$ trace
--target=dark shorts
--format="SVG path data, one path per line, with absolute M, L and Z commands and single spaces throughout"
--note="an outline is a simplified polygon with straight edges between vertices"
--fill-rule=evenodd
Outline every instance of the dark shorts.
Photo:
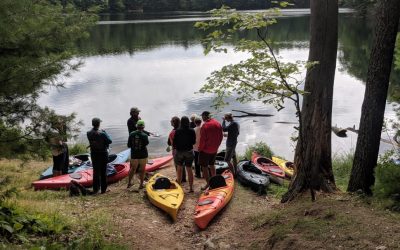
M 174 157 L 175 164 L 181 166 L 185 166 L 189 167 L 192 166 L 194 158 L 193 151 L 176 151 L 176 153 Z
M 231 158 L 236 158 L 236 153 L 235 151 L 236 145 L 235 145 L 231 147 L 226 147 L 226 151 L 224 161 L 229 162 L 233 159 Z
M 216 153 L 213 154 L 209 154 L 204 152 L 200 152 L 199 155 L 199 165 L 203 167 L 206 166 L 211 166 L 215 164 L 216 157 Z

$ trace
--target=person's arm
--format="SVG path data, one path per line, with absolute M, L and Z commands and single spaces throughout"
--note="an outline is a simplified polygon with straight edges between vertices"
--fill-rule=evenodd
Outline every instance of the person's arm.
M 153 135 L 152 134 L 152 133 L 145 130 L 142 131 L 146 134 L 147 134 L 147 136 Z
M 223 131 L 226 132 L 227 132 L 231 124 L 227 126 L 226 125 L 226 121 L 227 120 L 223 119 L 222 126 Z
M 143 137 L 145 137 L 144 141 L 144 145 L 147 146 L 149 144 L 149 140 L 147 135 L 145 136 Z
M 192 131 L 192 139 L 191 137 L 192 141 L 192 145 L 196 144 L 196 134 L 193 128 Z
M 106 144 L 109 144 L 107 145 L 112 144 L 112 141 L 110 136 L 103 130 L 102 132 L 104 132 L 102 134 L 104 135 L 106 142 Z
M 172 144 L 173 148 L 177 148 L 177 140 L 178 142 L 177 137 L 179 140 L 179 136 L 180 132 L 177 130 L 176 130 L 174 135 L 173 137 Z

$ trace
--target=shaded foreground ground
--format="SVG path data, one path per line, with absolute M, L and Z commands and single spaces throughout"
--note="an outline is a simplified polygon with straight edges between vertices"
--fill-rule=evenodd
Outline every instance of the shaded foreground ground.
M 309 197 L 305 197 L 296 202 L 283 205 L 272 193 L 268 196 L 258 196 L 247 188 L 237 185 L 234 196 L 230 204 L 220 215 L 216 217 L 205 231 L 199 231 L 193 221 L 193 211 L 203 181 L 195 179 L 195 194 L 185 194 L 185 199 L 176 223 L 172 223 L 167 215 L 149 203 L 142 189 L 138 193 L 137 184 L 129 190 L 126 189 L 126 180 L 110 186 L 111 191 L 103 195 L 69 198 L 66 191 L 47 191 L 33 192 L 29 183 L 36 178 L 46 164 L 40 163 L 29 163 L 22 167 L 14 161 L 0 161 L 0 177 L 10 176 L 14 185 L 20 187 L 20 194 L 14 201 L 29 211 L 44 213 L 64 218 L 72 232 L 57 239 L 66 242 L 79 239 L 80 235 L 90 232 L 90 237 L 99 238 L 103 245 L 111 244 L 112 248 L 120 247 L 130 249 L 201 249 L 205 248 L 234 249 L 376 249 L 400 249 L 400 215 L 382 210 L 375 204 L 369 204 L 368 200 L 345 194 L 338 194 L 327 196 L 320 195 L 315 203 L 309 202 Z M 174 168 L 170 167 L 160 171 L 166 175 L 174 177 Z M 184 184 L 184 190 L 188 190 L 188 184 Z

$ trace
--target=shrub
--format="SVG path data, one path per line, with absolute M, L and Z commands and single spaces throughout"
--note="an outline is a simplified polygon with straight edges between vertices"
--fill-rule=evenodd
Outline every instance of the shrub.
M 271 158 L 274 154 L 270 147 L 265 143 L 263 142 L 257 142 L 255 145 L 249 146 L 246 148 L 245 155 L 244 157 L 249 160 L 251 159 L 252 152 L 256 152 L 261 155 L 268 158 Z
M 384 198 L 390 198 L 394 196 L 394 195 L 399 196 L 400 194 L 400 165 L 395 164 L 392 158 L 398 158 L 394 152 L 389 152 L 380 158 L 377 166 L 375 170 L 375 177 L 376 179 L 374 189 L 374 193 L 377 197 Z
M 71 155 L 75 155 L 79 154 L 88 153 L 87 145 L 82 143 L 75 143 L 77 144 L 73 144 L 70 148 L 69 146 L 69 154 Z

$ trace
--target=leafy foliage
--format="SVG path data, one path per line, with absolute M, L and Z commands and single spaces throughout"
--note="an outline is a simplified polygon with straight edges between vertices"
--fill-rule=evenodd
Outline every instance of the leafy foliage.
M 79 143 L 74 144 L 72 147 L 69 148 L 69 154 L 71 155 L 75 155 L 79 154 L 86 153 L 88 152 L 87 145 L 85 144 Z
M 275 155 L 271 149 L 266 143 L 262 142 L 258 142 L 253 145 L 247 147 L 245 151 L 245 159 L 246 159 L 250 160 L 253 152 L 257 152 L 258 154 L 268 158 L 270 158 L 274 155 Z
M 298 62 L 294 63 L 288 62 L 284 62 L 273 52 L 273 42 L 268 35 L 268 28 L 272 25 L 276 23 L 275 17 L 279 15 L 279 9 L 275 8 L 263 12 L 255 13 L 243 13 L 237 12 L 227 7 L 223 7 L 220 9 L 210 11 L 214 19 L 208 22 L 199 22 L 194 25 L 198 28 L 209 32 L 203 42 L 205 46 L 205 54 L 209 53 L 210 51 L 227 53 L 230 48 L 226 43 L 233 44 L 234 52 L 243 52 L 249 55 L 248 59 L 243 60 L 236 64 L 230 64 L 225 66 L 221 69 L 213 72 L 207 79 L 206 83 L 200 90 L 201 93 L 211 93 L 216 95 L 213 106 L 219 108 L 230 103 L 225 101 L 226 97 L 234 96 L 237 101 L 242 102 L 259 101 L 265 104 L 273 105 L 278 111 L 284 108 L 285 99 L 293 101 L 296 108 L 296 115 L 300 116 L 299 96 L 305 93 L 299 88 L 303 81 L 297 79 L 301 74 L 304 68 L 313 66 L 315 63 Z M 259 40 L 250 40 L 242 38 L 237 43 L 234 36 L 245 31 L 255 31 Z M 281 2 L 279 6 L 286 6 L 288 3 Z
M 86 30 L 97 19 L 92 15 L 78 11 L 69 5 L 64 7 L 59 4 L 41 0 L 37 1 L 23 0 L 17 1 L 5 0 L 0 2 L 0 55 L 2 59 L 0 63 L 0 156 L 12 157 L 16 154 L 29 153 L 43 156 L 45 152 L 43 140 L 47 135 L 50 129 L 61 129 L 54 126 L 55 122 L 64 124 L 61 132 L 66 138 L 71 137 L 78 131 L 79 122 L 75 122 L 75 114 L 61 116 L 48 108 L 40 107 L 37 103 L 39 95 L 45 92 L 45 88 L 50 86 L 59 87 L 63 86 L 62 80 L 79 67 L 80 62 L 75 62 L 70 60 L 74 53 L 75 42 L 79 39 L 87 36 Z
M 386 198 L 390 198 L 394 195 L 399 196 L 397 199 L 400 199 L 400 182 L 399 183 L 400 175 L 400 165 L 396 164 L 393 159 L 397 159 L 398 162 L 399 156 L 392 151 L 389 151 L 382 156 L 379 160 L 378 165 L 375 171 L 375 176 L 376 180 L 374 188 L 374 194 L 378 197 Z
M 335 182 L 338 187 L 343 191 L 347 190 L 347 186 L 350 176 L 352 166 L 354 157 L 354 152 L 350 152 L 339 155 L 336 155 L 333 157 L 332 166 L 335 178 Z

